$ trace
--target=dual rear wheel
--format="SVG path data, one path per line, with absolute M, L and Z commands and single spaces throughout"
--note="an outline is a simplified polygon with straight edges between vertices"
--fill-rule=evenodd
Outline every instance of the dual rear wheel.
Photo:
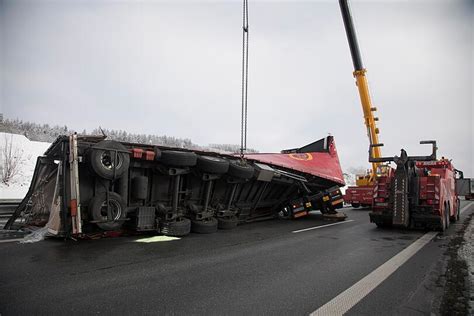
M 239 160 L 228 160 L 214 156 L 201 156 L 192 152 L 167 150 L 161 152 L 160 161 L 165 165 L 173 167 L 191 167 L 195 166 L 202 172 L 213 174 L 227 174 L 233 178 L 246 179 L 252 178 L 255 171 L 252 166 Z M 89 153 L 88 159 L 91 170 L 101 178 L 111 180 L 120 178 L 128 171 L 130 164 L 130 155 L 125 146 L 118 142 L 110 140 L 105 140 L 96 144 Z M 108 231 L 120 230 L 125 220 L 127 207 L 119 194 L 112 192 L 97 193 L 89 202 L 89 213 L 94 223 L 103 230 Z M 237 226 L 238 220 L 236 216 L 226 216 L 228 217 L 216 218 L 212 217 L 201 221 L 193 221 L 183 217 L 174 221 L 160 223 L 160 230 L 163 234 L 171 236 L 185 236 L 191 231 L 198 233 L 212 233 L 220 229 L 231 229 Z

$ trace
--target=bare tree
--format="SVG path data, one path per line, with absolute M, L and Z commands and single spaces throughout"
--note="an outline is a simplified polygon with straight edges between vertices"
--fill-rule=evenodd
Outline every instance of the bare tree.
M 1 149 L 0 154 L 0 173 L 1 181 L 6 184 L 9 184 L 14 177 L 18 174 L 20 168 L 19 168 L 22 158 L 23 152 L 17 147 L 13 145 L 13 136 L 7 137 L 9 136 L 5 135 L 4 145 Z

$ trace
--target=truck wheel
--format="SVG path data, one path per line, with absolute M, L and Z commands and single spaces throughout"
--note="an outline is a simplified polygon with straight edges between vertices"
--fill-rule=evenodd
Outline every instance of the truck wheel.
M 236 227 L 238 223 L 238 220 L 236 216 L 231 216 L 227 217 L 221 217 L 217 218 L 218 222 L 218 228 L 221 229 L 227 230 L 232 229 Z
M 457 200 L 456 203 L 455 214 L 449 218 L 450 222 L 452 223 L 456 222 L 459 218 L 459 206 L 460 208 L 459 200 Z
M 191 230 L 191 221 L 186 218 L 182 217 L 180 218 L 179 218 L 174 221 L 161 222 L 160 227 L 160 231 L 163 235 L 177 237 L 181 237 L 189 234 Z
M 203 172 L 207 173 L 216 174 L 223 174 L 227 172 L 229 168 L 229 162 L 226 160 L 222 158 L 210 156 L 198 156 L 197 159 L 197 168 Z
M 351 204 L 353 208 L 359 208 L 360 206 L 360 204 L 358 203 L 353 203 Z
M 231 160 L 229 164 L 228 175 L 229 175 L 236 178 L 245 179 L 249 179 L 253 177 L 255 170 L 252 166 L 247 163 L 243 164 L 240 160 Z
M 374 224 L 376 224 L 378 228 L 386 228 L 391 227 L 391 224 L 386 222 L 377 222 Z
M 125 146 L 118 142 L 110 140 L 106 140 L 99 142 L 96 146 L 100 148 L 92 148 L 90 153 L 89 162 L 91 169 L 99 176 L 106 179 L 110 179 L 117 178 L 121 177 L 124 173 L 128 171 L 130 161 L 130 157 L 128 153 L 122 152 L 127 150 Z M 121 150 L 117 152 L 114 150 Z
M 192 224 L 191 227 L 192 232 L 204 234 L 207 234 L 216 232 L 218 227 L 218 222 L 216 218 L 212 217 L 206 219 L 197 221 L 191 221 Z
M 442 211 L 444 212 L 441 215 L 441 221 L 440 230 L 441 232 L 445 232 L 448 227 L 449 223 L 448 207 L 449 206 L 445 205 Z
M 460 199 L 458 198 L 457 208 L 456 219 L 456 220 L 460 220 Z
M 99 222 L 95 224 L 103 230 L 108 231 L 112 231 L 119 230 L 122 226 L 124 222 L 126 215 L 126 208 L 125 204 L 122 199 L 117 193 L 113 192 L 109 192 L 109 205 L 113 221 L 109 222 Z M 107 193 L 103 192 L 96 195 L 89 203 L 89 212 L 94 222 L 95 221 L 108 221 L 107 200 L 106 194 Z
M 195 166 L 196 164 L 197 156 L 196 154 L 192 152 L 180 151 L 162 151 L 160 161 L 164 164 L 168 166 L 177 167 L 188 167 Z
M 446 229 L 448 229 L 450 225 L 450 205 L 448 204 L 446 209 L 445 216 Z

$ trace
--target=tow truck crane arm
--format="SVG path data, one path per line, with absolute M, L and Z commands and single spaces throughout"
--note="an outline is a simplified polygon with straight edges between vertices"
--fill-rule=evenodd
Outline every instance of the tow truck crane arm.
M 363 66 L 357 39 L 348 2 L 347 0 L 339 0 L 339 3 L 342 15 L 346 33 L 351 53 L 354 69 L 353 75 L 356 79 L 356 83 L 359 93 L 364 116 L 364 118 L 370 145 L 370 156 L 374 158 L 381 158 L 381 152 L 380 147 L 373 146 L 371 145 L 379 144 L 378 133 L 379 135 L 379 130 L 376 125 L 378 118 L 374 116 L 374 112 L 378 109 L 372 106 L 371 96 L 370 96 L 366 74 L 367 70 Z M 380 162 L 372 162 L 372 170 L 368 182 L 372 183 L 380 165 Z

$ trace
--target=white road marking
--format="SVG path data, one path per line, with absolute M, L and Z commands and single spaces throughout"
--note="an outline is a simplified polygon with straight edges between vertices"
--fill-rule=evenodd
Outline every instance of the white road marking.
M 471 203 L 469 203 L 469 204 L 465 206 L 460 210 L 460 214 L 461 214 L 466 210 L 473 204 Z
M 355 220 L 347 220 L 345 221 L 334 223 L 318 226 L 302 229 L 300 230 L 292 231 L 292 233 L 298 233 L 307 231 L 312 230 L 318 229 L 331 226 L 342 224 L 350 222 L 352 222 Z
M 386 279 L 434 238 L 437 234 L 437 232 L 429 232 L 424 235 L 397 254 L 368 275 L 315 311 L 310 314 L 311 316 L 318 315 L 342 315 L 348 311 Z
M 16 239 L 12 239 L 0 240 L 0 243 L 3 243 L 14 242 L 22 240 L 24 238 L 14 238 Z

